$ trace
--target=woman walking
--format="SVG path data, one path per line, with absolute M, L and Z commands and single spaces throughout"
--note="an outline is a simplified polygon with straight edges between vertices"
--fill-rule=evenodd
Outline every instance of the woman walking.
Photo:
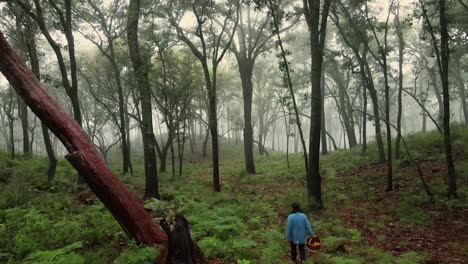
M 306 236 L 312 236 L 313 232 L 309 221 L 306 215 L 301 212 L 300 207 L 298 203 L 292 203 L 292 213 L 288 217 L 286 233 L 286 238 L 289 242 L 291 247 L 291 259 L 293 263 L 296 263 L 297 253 L 297 247 L 299 247 L 299 251 L 300 255 L 301 263 L 305 263 L 305 250 Z

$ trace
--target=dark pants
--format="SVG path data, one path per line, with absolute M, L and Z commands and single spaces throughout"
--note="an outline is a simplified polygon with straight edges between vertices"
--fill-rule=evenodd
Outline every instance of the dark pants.
M 296 244 L 291 241 L 290 243 L 291 249 L 291 260 L 294 261 L 296 260 L 297 254 L 297 246 L 299 247 L 300 257 L 302 261 L 305 261 L 305 245 L 303 244 Z

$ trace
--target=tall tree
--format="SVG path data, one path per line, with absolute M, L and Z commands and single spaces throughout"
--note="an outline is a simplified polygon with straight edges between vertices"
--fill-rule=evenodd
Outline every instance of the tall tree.
M 130 150 L 127 138 L 126 120 L 127 106 L 125 101 L 121 75 L 121 68 L 116 58 L 115 43 L 118 38 L 124 33 L 124 26 L 123 11 L 125 7 L 122 0 L 113 0 L 107 7 L 95 0 L 87 0 L 77 8 L 77 15 L 87 23 L 95 34 L 91 34 L 81 33 L 84 37 L 91 41 L 111 64 L 117 91 L 118 119 L 117 125 L 119 130 L 122 154 L 122 171 L 125 175 L 130 169 Z
M 10 150 L 10 158 L 13 159 L 16 157 L 15 142 L 14 127 L 15 115 L 14 111 L 15 107 L 13 87 L 12 88 L 10 84 L 8 90 L 9 91 L 1 93 L 0 96 L 0 107 L 1 107 L 3 111 L 2 111 L 5 115 L 7 120 L 8 130 L 7 148 Z
M 432 42 L 436 55 L 440 78 L 442 83 L 443 101 L 443 120 L 444 142 L 446 163 L 448 174 L 448 198 L 457 198 L 456 187 L 456 179 L 455 170 L 452 153 L 452 147 L 450 125 L 450 107 L 449 84 L 449 53 L 450 49 L 449 44 L 449 38 L 447 16 L 447 4 L 445 0 L 438 0 L 439 21 L 440 31 L 440 42 L 436 36 L 436 33 L 429 17 L 427 7 L 423 1 L 419 0 L 422 9 L 422 13 L 429 32 L 430 33 Z
M 245 7 L 240 9 L 239 14 L 239 22 L 237 26 L 236 34 L 237 38 L 232 43 L 231 49 L 236 58 L 242 83 L 243 108 L 244 112 L 244 132 L 243 130 L 245 167 L 246 171 L 251 174 L 255 173 L 255 168 L 253 152 L 253 142 L 252 109 L 253 87 L 252 80 L 254 67 L 259 56 L 271 49 L 272 43 L 271 39 L 273 35 L 269 28 L 270 17 L 268 12 L 265 13 L 260 9 L 251 10 L 254 8 L 248 2 Z M 282 31 L 289 30 L 298 20 L 294 20 L 291 24 L 280 30 Z
M 393 184 L 392 147 L 391 128 L 390 121 L 391 123 L 390 112 L 390 98 L 389 75 L 389 68 L 387 60 L 388 46 L 388 29 L 389 19 L 393 5 L 393 0 L 389 4 L 388 11 L 383 29 L 384 33 L 383 39 L 383 43 L 381 43 L 377 34 L 375 26 L 376 22 L 375 19 L 371 18 L 370 15 L 367 0 L 365 3 L 365 12 L 367 23 L 372 33 L 378 49 L 377 54 L 371 49 L 369 49 L 370 54 L 371 54 L 381 67 L 383 73 L 384 81 L 385 108 L 387 149 L 387 186 L 386 191 L 393 191 Z
M 357 62 L 358 74 L 360 74 L 371 99 L 373 107 L 373 115 L 375 131 L 375 136 L 378 149 L 378 158 L 380 162 L 384 162 L 386 160 L 385 155 L 385 151 L 382 138 L 380 113 L 378 93 L 374 81 L 374 76 L 371 64 L 369 60 L 370 46 L 369 39 L 365 30 L 367 27 L 367 22 L 364 16 L 359 13 L 363 11 L 353 3 L 346 6 L 342 0 L 335 0 L 336 6 L 335 4 L 332 10 L 332 19 L 337 28 L 343 42 L 352 50 Z M 358 12 L 351 12 L 356 9 L 361 11 Z M 344 21 L 340 22 L 342 18 Z
M 62 53 L 63 47 L 51 36 L 51 30 L 47 26 L 46 19 L 43 8 L 44 3 L 39 0 L 34 0 L 34 7 L 31 6 L 29 1 L 17 0 L 16 2 L 37 24 L 41 32 L 52 48 L 56 56 L 60 71 L 62 80 L 62 84 L 70 100 L 73 111 L 74 118 L 81 126 L 81 112 L 78 94 L 77 63 L 76 65 L 75 47 L 72 23 L 72 0 L 64 0 L 61 4 L 55 0 L 48 0 L 47 3 L 49 8 L 48 12 L 56 14 L 59 27 L 57 29 L 65 33 L 67 44 L 66 50 L 68 51 L 69 66 L 66 65 L 66 61 Z M 69 75 L 71 78 L 70 82 Z
M 36 27 L 29 18 L 27 21 L 28 25 L 25 27 L 29 29 L 26 35 L 26 43 L 27 49 L 32 71 L 38 80 L 41 80 L 40 68 L 39 57 L 37 47 L 36 31 Z M 49 162 L 48 171 L 48 180 L 52 180 L 55 176 L 57 164 L 57 161 L 49 133 L 49 129 L 47 127 L 44 122 L 41 121 L 41 127 L 43 138 L 44 143 Z
M 344 129 L 348 137 L 348 142 L 351 149 L 357 145 L 357 141 L 355 131 L 355 125 L 353 113 L 353 106 L 349 97 L 350 90 L 351 76 L 351 70 L 348 65 L 344 64 L 340 66 L 334 58 L 330 58 L 327 64 L 328 68 L 327 72 L 330 77 L 334 80 L 337 90 L 336 92 L 330 92 L 335 100 L 339 115 L 340 115 L 344 126 Z M 346 68 L 343 72 L 340 68 Z
M 320 147 L 321 125 L 321 115 L 323 100 L 323 96 L 321 90 L 322 66 L 323 63 L 324 49 L 326 38 L 327 24 L 330 7 L 332 0 L 322 0 L 303 0 L 303 10 L 309 31 L 311 58 L 311 112 L 309 142 L 309 172 L 307 182 L 309 202 L 311 206 L 318 208 L 323 207 L 321 188 L 320 161 Z
M 213 190 L 218 193 L 221 189 L 219 174 L 219 145 L 218 141 L 217 86 L 217 73 L 218 67 L 232 43 L 239 19 L 238 13 L 239 9 L 239 2 L 235 1 L 228 1 L 226 6 L 217 4 L 210 0 L 202 0 L 186 5 L 181 2 L 181 6 L 175 7 L 175 3 L 171 1 L 169 7 L 164 7 L 170 23 L 175 29 L 180 40 L 186 44 L 201 63 L 205 79 L 205 85 L 208 97 L 208 111 L 209 129 L 211 134 L 212 146 L 213 180 Z M 190 10 L 196 21 L 196 31 L 194 34 L 201 45 L 198 45 L 188 37 L 187 33 L 180 23 L 181 16 L 186 10 Z M 174 15 L 173 9 L 183 10 L 182 14 Z M 230 28 L 229 24 L 233 24 Z
M 403 36 L 403 31 L 402 26 L 400 20 L 400 0 L 397 0 L 396 8 L 396 12 L 394 20 L 394 24 L 395 28 L 398 38 L 398 83 L 397 114 L 397 135 L 395 143 L 395 159 L 399 159 L 401 153 L 400 149 L 401 135 L 401 123 L 403 107 L 402 103 L 403 83 L 403 63 L 405 43 Z
M 160 199 L 155 145 L 155 136 L 153 130 L 153 121 L 150 82 L 149 84 L 148 76 L 149 58 L 145 57 L 140 51 L 140 46 L 138 40 L 138 28 L 140 13 L 140 0 L 131 0 L 129 4 L 127 23 L 127 37 L 130 56 L 136 81 L 139 89 L 141 105 L 141 113 L 142 121 L 140 125 L 143 141 L 144 154 L 145 174 L 146 183 L 145 186 L 145 197 L 148 198 L 152 197 Z

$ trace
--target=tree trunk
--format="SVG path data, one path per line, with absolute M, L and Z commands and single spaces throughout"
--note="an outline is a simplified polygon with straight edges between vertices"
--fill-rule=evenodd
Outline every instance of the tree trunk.
M 439 126 L 440 125 L 442 125 L 443 121 L 444 109 L 444 105 L 443 100 L 439 87 L 439 83 L 436 78 L 436 73 L 433 68 L 428 68 L 429 73 L 431 82 L 432 85 L 435 93 L 438 105 L 438 114 L 437 118 Z
M 207 156 L 207 145 L 209 138 L 209 128 L 207 128 L 206 131 L 204 141 L 203 140 L 202 156 L 205 157 Z
M 216 75 L 216 69 L 214 66 L 212 69 L 212 76 L 213 80 L 211 83 L 207 82 L 208 95 L 209 103 L 209 124 L 212 142 L 212 155 L 213 177 L 213 192 L 221 192 L 221 187 L 219 175 L 219 155 L 218 132 L 217 106 Z M 209 71 L 204 74 L 209 76 Z
M 55 174 L 57 165 L 57 161 L 51 142 L 48 129 L 45 123 L 41 121 L 41 127 L 43 135 L 44 142 L 46 149 L 46 150 L 48 157 L 49 162 L 48 173 L 48 179 L 49 181 L 55 178 Z
M 273 127 L 272 136 L 271 138 L 272 150 L 275 151 L 275 138 L 276 134 L 275 136 L 276 132 L 276 122 L 274 122 Z
M 180 215 L 176 215 L 174 219 L 171 223 L 167 223 L 164 218 L 160 223 L 167 235 L 169 240 L 168 249 L 168 255 L 166 263 L 181 264 L 185 264 L 206 263 L 203 254 L 198 246 L 192 241 L 191 236 L 189 230 L 189 223 L 184 217 Z
M 422 132 L 426 132 L 427 120 L 427 115 L 423 108 L 425 107 L 421 107 L 422 109 L 422 116 L 423 114 L 422 121 Z
M 128 173 L 130 164 L 130 152 L 127 140 L 126 125 L 125 112 L 126 114 L 126 103 L 124 100 L 123 90 L 121 82 L 120 69 L 117 63 L 112 39 L 108 39 L 110 55 L 109 58 L 114 72 L 117 89 L 118 98 L 119 120 L 120 121 L 119 130 L 121 138 L 122 156 L 123 161 L 122 166 L 122 170 L 123 174 Z
M 183 176 L 182 175 L 183 169 L 183 161 L 185 144 L 186 136 L 187 125 L 186 124 L 187 120 L 184 120 L 183 123 L 183 128 L 182 137 L 181 141 L 178 135 L 178 151 L 179 169 L 179 177 Z
M 371 99 L 373 106 L 374 121 L 375 127 L 375 133 L 376 141 L 378 148 L 378 154 L 379 162 L 385 162 L 386 158 L 385 157 L 385 150 L 383 145 L 381 127 L 380 117 L 380 113 L 378 101 L 378 97 L 377 92 L 373 84 L 371 84 L 366 87 L 369 91 Z M 367 70 L 368 76 L 367 78 L 371 80 L 372 76 L 370 73 L 370 68 L 368 64 L 365 64 Z
M 393 160 L 392 151 L 392 144 L 390 120 L 390 88 L 388 82 L 387 64 L 386 59 L 386 55 L 383 55 L 384 66 L 383 68 L 384 74 L 385 96 L 385 110 L 386 120 L 387 120 L 386 124 L 387 136 L 386 134 L 387 142 L 387 186 L 386 191 L 393 191 L 393 171 L 392 158 Z
M 400 24 L 399 12 L 400 8 L 400 3 L 398 2 L 397 8 L 397 12 L 395 20 L 395 25 L 398 37 L 399 44 L 398 63 L 398 73 L 399 71 L 398 83 L 397 114 L 397 135 L 395 145 L 395 159 L 399 159 L 401 154 L 400 149 L 401 134 L 402 114 L 402 103 L 403 81 L 403 65 L 404 47 L 405 43 L 404 42 L 403 35 Z
M 299 143 L 298 130 L 296 126 L 294 128 L 294 153 L 299 153 Z
M 440 74 L 442 83 L 443 95 L 443 116 L 444 138 L 445 154 L 448 173 L 448 198 L 457 198 L 456 187 L 456 181 L 455 170 L 452 153 L 452 147 L 450 125 L 450 107 L 449 84 L 449 36 L 447 27 L 446 12 L 446 0 L 439 0 L 440 26 L 441 37 L 440 64 Z
M 244 127 L 243 134 L 244 144 L 244 148 L 245 168 L 247 172 L 251 174 L 255 174 L 256 170 L 255 169 L 253 149 L 253 137 L 252 114 L 252 98 L 253 94 L 252 73 L 252 68 L 246 63 L 242 63 L 239 60 L 239 70 L 242 82 L 243 105 L 244 111 Z
M 328 154 L 327 141 L 326 135 L 325 130 L 326 132 L 325 117 L 324 104 L 324 100 L 322 100 L 321 105 L 321 139 L 322 153 L 323 155 L 327 155 Z M 325 71 L 322 71 L 321 82 L 321 87 L 322 97 L 324 96 L 325 86 L 325 75 L 324 77 Z
M 193 153 L 195 152 L 196 144 L 196 140 L 195 123 L 193 118 L 193 114 L 192 116 L 191 114 L 189 123 L 190 125 L 190 137 L 191 153 Z
M 317 31 L 318 27 L 318 24 L 312 28 L 309 26 L 311 49 L 311 58 L 312 62 L 311 71 L 311 114 L 310 125 L 309 148 L 309 167 L 310 173 L 308 181 L 308 191 L 309 205 L 313 208 L 319 208 L 323 207 L 321 188 L 320 161 L 320 149 L 321 123 L 323 98 L 321 90 L 322 63 L 323 59 L 323 54 L 320 45 L 319 36 Z M 320 6 L 320 1 L 317 2 L 316 7 Z M 311 19 L 316 19 L 318 23 L 318 17 Z M 317 10 L 317 15 L 318 15 L 319 10 Z
M 70 154 L 66 157 L 72 164 L 92 190 L 114 216 L 127 234 L 139 243 L 150 245 L 167 243 L 167 235 L 153 223 L 152 218 L 134 196 L 114 177 L 101 159 L 84 131 L 78 123 L 70 118 L 58 104 L 51 99 L 41 87 L 40 83 L 34 75 L 21 60 L 19 56 L 11 49 L 3 35 L 0 32 L 0 70 L 12 85 L 30 108 L 51 130 L 62 142 Z
M 174 152 L 173 139 L 170 143 L 171 162 L 171 168 L 172 178 L 175 179 L 175 159 Z
M 335 140 L 328 131 L 325 130 L 325 134 L 329 137 L 332 143 L 333 147 L 335 151 L 338 150 L 338 147 Z
M 140 90 L 141 111 L 142 121 L 141 130 L 143 141 L 145 172 L 145 198 L 153 197 L 159 199 L 159 189 L 155 145 L 155 137 L 153 131 L 152 111 L 151 102 L 150 86 L 148 78 L 147 62 L 141 57 L 138 39 L 138 28 L 140 9 L 140 0 L 131 0 L 128 11 L 128 19 L 127 36 L 130 55 L 135 77 L 137 81 L 139 92 Z
M 15 147 L 14 126 L 14 121 L 12 105 L 13 99 L 13 89 L 12 85 L 10 85 L 9 92 L 9 105 L 9 111 L 8 115 L 9 123 L 9 128 L 10 144 L 10 148 L 11 154 L 10 152 L 11 159 L 15 159 L 16 155 Z
M 463 79 L 460 73 L 460 62 L 458 59 L 454 59 L 454 73 L 458 90 L 458 91 L 460 98 L 461 109 L 463 113 L 464 119 L 464 120 L 460 118 L 460 123 L 463 123 L 468 124 L 468 111 L 467 94 L 464 83 Z
M 23 139 L 23 156 L 26 158 L 30 158 L 32 154 L 31 151 L 29 137 L 29 133 L 28 114 L 28 110 L 27 106 L 22 99 L 18 96 L 18 111 L 21 122 Z
M 337 105 L 341 118 L 342 118 L 343 128 L 347 135 L 350 148 L 355 147 L 357 144 L 356 136 L 354 128 L 354 123 L 351 116 L 353 111 L 349 111 L 350 106 L 348 106 L 346 100 L 345 96 L 346 90 L 342 85 L 338 85 L 339 93 L 339 101 L 337 101 Z
M 47 154 L 49 163 L 48 172 L 48 181 L 52 180 L 55 176 L 57 161 L 50 138 L 48 129 L 46 125 L 41 120 L 41 128 L 43 136 L 43 139 Z M 28 35 L 28 53 L 30 60 L 32 71 L 38 80 L 40 80 L 40 69 L 38 56 L 37 51 L 36 40 L 32 36 Z
M 273 5 L 272 0 L 269 0 L 269 7 L 272 14 L 273 21 L 275 32 L 277 36 L 278 40 L 278 44 L 281 50 L 282 63 L 284 66 L 284 73 L 286 77 L 288 84 L 289 91 L 293 103 L 293 107 L 295 116 L 295 120 L 299 133 L 303 150 L 304 165 L 306 174 L 307 186 L 309 197 L 316 195 L 310 192 L 310 188 L 312 187 L 310 183 L 311 175 L 309 163 L 308 151 L 306 145 L 300 119 L 299 112 L 295 97 L 292 81 L 290 74 L 289 65 L 286 57 L 286 53 L 283 46 L 280 34 L 278 23 L 276 19 L 275 12 L 275 8 Z M 308 7 L 304 6 L 304 12 L 308 12 Z M 320 112 L 317 113 L 320 115 Z M 320 189 L 320 186 L 317 187 Z M 320 127 L 319 132 L 320 134 Z
M 259 155 L 263 155 L 264 153 L 264 149 L 262 141 L 263 137 L 263 135 L 260 130 L 262 129 L 259 129 L 258 139 L 257 143 L 258 147 Z
M 127 114 L 125 114 L 125 128 L 127 136 L 127 144 L 129 156 L 129 170 L 131 174 L 132 176 L 133 174 L 133 169 L 131 159 L 131 141 L 130 124 L 130 116 Z M 125 113 L 127 113 L 128 109 L 127 107 L 125 110 Z
M 362 104 L 363 109 L 362 120 L 362 154 L 365 155 L 367 151 L 367 115 L 366 117 L 367 109 L 367 90 L 365 85 L 363 85 L 363 99 Z
M 159 167 L 160 172 L 165 172 L 167 167 L 167 153 L 168 149 L 165 147 L 164 147 L 162 152 L 159 155 L 160 165 L 160 169 Z
M 66 20 L 63 26 L 64 31 L 67 42 L 67 48 L 69 56 L 70 64 L 70 73 L 72 82 L 71 85 L 71 101 L 73 109 L 73 113 L 75 118 L 80 125 L 80 127 L 82 123 L 81 110 L 78 95 L 78 87 L 77 70 L 75 52 L 74 40 L 72 24 L 72 0 L 65 0 L 65 14 Z
M 39 27 L 41 32 L 47 40 L 52 49 L 56 55 L 61 76 L 62 84 L 70 100 L 72 107 L 75 120 L 81 125 L 81 112 L 78 97 L 78 84 L 76 76 L 76 65 L 73 35 L 71 25 L 71 0 L 65 0 L 66 17 L 61 22 L 67 41 L 70 60 L 70 74 L 72 78 L 72 84 L 69 82 L 67 69 L 60 45 L 55 41 L 48 31 L 41 6 L 40 1 L 36 0 L 34 3 L 36 11 L 34 15 L 31 6 L 20 1 L 16 2 L 25 12 L 29 14 L 32 19 L 35 20 Z M 55 3 L 54 8 L 57 7 Z
M 289 157 L 289 147 L 290 129 L 290 124 L 285 114 L 284 120 L 285 124 L 286 140 L 286 160 L 288 170 L 290 168 Z M 297 137 L 297 134 L 294 136 Z

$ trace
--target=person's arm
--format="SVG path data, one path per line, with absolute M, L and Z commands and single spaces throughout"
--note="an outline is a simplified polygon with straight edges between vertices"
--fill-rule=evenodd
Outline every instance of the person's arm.
M 306 231 L 309 236 L 312 236 L 313 235 L 313 231 L 311 227 L 311 225 L 306 215 L 305 220 Z
M 291 240 L 291 237 L 292 227 L 289 221 L 289 216 L 288 218 L 286 232 L 286 240 L 289 241 Z

